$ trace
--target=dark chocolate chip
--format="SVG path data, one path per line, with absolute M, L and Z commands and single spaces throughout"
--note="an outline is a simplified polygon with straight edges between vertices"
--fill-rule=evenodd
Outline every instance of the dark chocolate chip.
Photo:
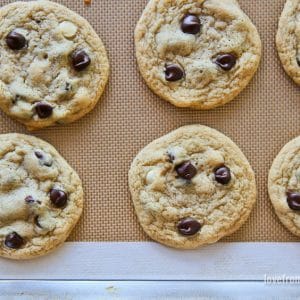
M 200 32 L 201 26 L 200 19 L 196 16 L 191 14 L 187 14 L 183 19 L 181 25 L 181 30 L 185 33 L 192 34 L 196 34 Z
M 35 110 L 39 118 L 43 119 L 47 118 L 51 116 L 53 111 L 53 107 L 47 103 L 39 102 L 35 105 Z
M 183 78 L 184 76 L 184 72 L 180 66 L 178 65 L 169 63 L 165 65 L 165 79 L 172 82 L 177 81 Z
M 76 50 L 72 55 L 72 62 L 73 68 L 77 71 L 81 71 L 88 67 L 90 65 L 91 61 L 89 55 L 83 50 Z
M 9 48 L 13 50 L 20 50 L 25 47 L 27 43 L 25 37 L 21 34 L 13 30 L 6 36 L 6 43 Z
M 10 248 L 17 249 L 21 248 L 24 243 L 25 243 L 23 238 L 17 233 L 15 232 L 11 232 L 13 233 L 8 234 L 5 239 L 5 245 Z
M 222 166 L 214 170 L 215 177 L 215 180 L 220 183 L 224 185 L 229 183 L 231 179 L 231 172 L 229 168 L 225 166 Z
M 194 166 L 190 161 L 186 161 L 175 167 L 175 169 L 178 175 L 182 178 L 187 180 L 191 180 L 197 173 L 197 169 Z
M 300 66 L 300 58 L 298 56 L 296 59 L 298 66 Z
M 295 210 L 300 210 L 300 193 L 298 192 L 289 191 L 288 193 L 287 191 L 287 202 L 290 208 L 290 209 Z
M 233 54 L 229 53 L 227 54 L 221 54 L 216 57 L 215 63 L 224 70 L 227 71 L 231 70 L 235 65 L 236 63 L 237 57 Z
M 35 199 L 30 195 L 26 197 L 25 200 L 26 203 L 31 204 L 35 202 Z
M 58 208 L 62 208 L 66 206 L 68 198 L 66 193 L 64 191 L 57 189 L 52 188 L 50 192 L 50 199 L 54 206 Z
M 178 230 L 180 234 L 184 235 L 189 236 L 196 234 L 201 228 L 201 224 L 195 219 L 190 217 L 188 217 L 179 221 L 179 222 L 177 225 Z

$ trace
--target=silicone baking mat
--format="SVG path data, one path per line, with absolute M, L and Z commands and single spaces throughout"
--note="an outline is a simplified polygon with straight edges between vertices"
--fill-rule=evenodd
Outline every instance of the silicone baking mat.
M 143 241 L 148 239 L 141 229 L 135 216 L 127 186 L 127 172 L 132 160 L 140 149 L 154 139 L 182 125 L 198 123 L 214 127 L 232 138 L 240 147 L 248 158 L 256 173 L 258 192 L 258 202 L 249 220 L 240 230 L 222 241 L 297 241 L 280 223 L 273 212 L 267 193 L 267 174 L 273 159 L 284 144 L 299 134 L 299 117 L 300 109 L 299 88 L 287 76 L 283 70 L 276 53 L 275 40 L 278 20 L 285 0 L 240 0 L 240 5 L 256 25 L 260 33 L 263 44 L 263 56 L 259 71 L 247 88 L 231 103 L 211 111 L 199 111 L 177 108 L 155 96 L 146 86 L 138 72 L 134 54 L 133 32 L 136 24 L 147 2 L 146 0 L 92 0 L 91 5 L 85 5 L 83 0 L 62 0 L 57 2 L 61 3 L 85 17 L 90 22 L 102 39 L 108 51 L 111 67 L 110 81 L 102 100 L 92 112 L 82 119 L 70 125 L 55 127 L 31 133 L 52 143 L 78 172 L 84 182 L 85 196 L 85 210 L 82 218 L 70 237 L 68 241 Z M 2 133 L 13 132 L 27 133 L 24 127 L 0 112 L 0 128 Z M 1 5 L 11 2 L 0 0 Z

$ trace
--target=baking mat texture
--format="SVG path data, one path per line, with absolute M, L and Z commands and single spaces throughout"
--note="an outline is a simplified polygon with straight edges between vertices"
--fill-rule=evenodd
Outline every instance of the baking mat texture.
M 107 49 L 111 67 L 110 80 L 102 99 L 93 111 L 82 119 L 72 124 L 41 130 L 32 134 L 51 142 L 78 172 L 83 181 L 85 193 L 85 210 L 81 220 L 71 235 L 68 241 L 143 241 L 148 239 L 141 229 L 136 219 L 127 186 L 127 173 L 132 160 L 139 150 L 153 140 L 182 125 L 198 123 L 218 129 L 233 139 L 240 147 L 248 158 L 256 174 L 258 190 L 258 199 L 257 204 L 248 222 L 238 231 L 222 241 L 278 241 L 282 242 L 297 241 L 280 223 L 273 211 L 267 193 L 267 174 L 273 159 L 284 144 L 299 134 L 300 110 L 299 88 L 288 77 L 282 69 L 275 47 L 275 37 L 278 20 L 285 0 L 240 0 L 240 5 L 256 25 L 263 41 L 263 57 L 258 73 L 245 90 L 232 102 L 222 107 L 209 111 L 199 111 L 177 108 L 155 96 L 146 86 L 137 69 L 134 53 L 133 33 L 136 24 L 148 0 L 93 0 L 91 5 L 84 5 L 84 0 L 62 0 L 57 1 L 82 15 L 88 20 L 102 39 Z M 0 112 L 0 129 L 2 133 L 15 132 L 28 133 L 24 127 Z M 14 1 L 0 1 L 1 6 Z

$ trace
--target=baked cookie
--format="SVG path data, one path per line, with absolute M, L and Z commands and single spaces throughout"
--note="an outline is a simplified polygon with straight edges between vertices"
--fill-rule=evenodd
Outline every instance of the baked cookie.
M 64 242 L 77 222 L 82 212 L 83 204 L 83 193 L 81 181 L 77 174 L 51 145 L 35 137 L 19 134 L 2 134 L 0 138 L 0 250 L 0 256 L 15 259 L 27 259 L 46 254 L 54 249 Z
M 157 95 L 179 107 L 189 107 L 197 109 L 211 109 L 229 102 L 243 90 L 253 76 L 258 67 L 261 55 L 261 43 L 259 35 L 255 27 L 250 20 L 240 8 L 235 0 L 150 0 L 137 25 L 135 33 L 136 56 L 140 71 L 147 84 Z
M 297 137 L 284 146 L 275 159 L 269 172 L 268 185 L 269 195 L 276 213 L 283 225 L 295 235 L 300 236 L 300 137 Z
M 129 184 L 132 198 L 139 221 L 146 233 L 153 239 L 161 243 L 175 248 L 190 249 L 206 244 L 213 243 L 237 230 L 247 219 L 256 200 L 256 187 L 254 174 L 246 158 L 241 151 L 228 137 L 213 129 L 199 125 L 193 125 L 180 128 L 152 142 L 141 151 L 134 160 L 129 171 Z
M 276 42 L 279 55 L 281 61 L 285 70 L 290 77 L 298 84 L 300 84 L 300 21 L 299 17 L 300 11 L 300 0 L 288 0 L 285 5 L 281 16 L 279 21 L 278 30 L 276 38 Z
M 53 2 L 41 0 L 29 2 L 15 2 L 0 8 L 0 63 L 1 67 L 0 78 L 0 108 L 10 116 L 24 124 L 30 129 L 37 129 L 52 125 L 73 122 L 89 112 L 96 104 L 104 90 L 109 74 L 109 64 L 105 49 L 101 40 L 87 21 L 74 12 L 63 6 Z

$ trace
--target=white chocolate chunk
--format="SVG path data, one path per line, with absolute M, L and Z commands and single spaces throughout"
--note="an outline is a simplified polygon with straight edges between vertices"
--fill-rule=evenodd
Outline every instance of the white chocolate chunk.
M 192 179 L 192 182 L 195 186 L 196 191 L 200 194 L 213 194 L 215 190 L 215 186 L 213 183 L 205 174 L 202 173 Z
M 41 99 L 39 92 L 35 89 L 32 89 L 23 82 L 21 78 L 17 78 L 16 80 L 12 82 L 9 86 L 9 91 L 10 89 L 11 94 L 15 96 L 18 95 L 22 98 L 24 98 L 29 102 L 33 102 Z
M 38 222 L 41 227 L 40 230 L 41 231 L 47 232 L 52 230 L 55 229 L 56 225 L 55 216 L 50 212 L 47 210 L 45 210 L 44 213 L 41 214 L 38 219 Z
M 31 194 L 31 192 L 30 188 L 25 187 L 21 187 L 21 188 L 12 189 L 11 191 L 6 191 L 6 193 L 1 192 L 0 197 L 0 224 L 3 224 L 9 222 L 7 221 L 23 220 L 28 218 L 29 213 L 28 208 L 26 205 L 25 200 L 24 202 L 25 197 Z
M 49 49 L 48 53 L 49 55 L 49 57 L 60 57 L 65 56 L 65 57 L 69 55 L 73 49 L 74 44 L 73 42 L 68 40 L 64 40 L 63 42 L 53 42 L 53 43 Z
M 63 35 L 67 38 L 71 38 L 74 37 L 77 31 L 77 25 L 76 27 L 73 23 L 66 21 L 63 22 L 59 24 L 59 29 Z
M 151 189 L 160 191 L 161 190 L 164 188 L 165 184 L 165 179 L 161 174 L 162 170 L 159 168 L 154 168 L 147 173 L 146 178 L 146 182 L 150 187 Z
M 151 184 L 160 176 L 161 170 L 157 168 L 155 168 L 151 170 L 147 173 L 146 180 L 147 184 Z
M 205 152 L 205 163 L 210 166 L 215 167 L 224 163 L 224 159 L 222 155 L 218 152 L 211 149 L 209 149 L 209 150 Z
M 194 49 L 195 41 L 195 36 L 190 34 L 186 34 L 184 33 L 176 27 L 174 29 L 171 25 L 167 25 L 161 29 L 161 30 L 156 36 L 157 49 L 161 56 L 165 56 L 166 53 L 174 52 L 175 53 L 182 56 L 189 56 Z
M 187 153 L 185 149 L 179 146 L 174 146 L 176 147 L 173 147 L 168 150 L 168 154 L 174 158 L 173 164 L 174 163 L 176 165 L 181 163 L 182 162 L 186 159 Z
M 11 107 L 11 111 L 14 115 L 19 116 L 23 118 L 28 118 L 32 116 L 32 106 L 30 103 L 20 100 L 17 101 L 18 105 L 15 105 Z
M 42 83 L 47 83 L 51 81 L 51 76 L 47 75 L 47 70 L 48 70 L 50 66 L 50 62 L 48 60 L 44 60 L 34 59 L 34 60 L 31 64 L 28 69 L 28 80 L 34 85 L 36 85 Z

